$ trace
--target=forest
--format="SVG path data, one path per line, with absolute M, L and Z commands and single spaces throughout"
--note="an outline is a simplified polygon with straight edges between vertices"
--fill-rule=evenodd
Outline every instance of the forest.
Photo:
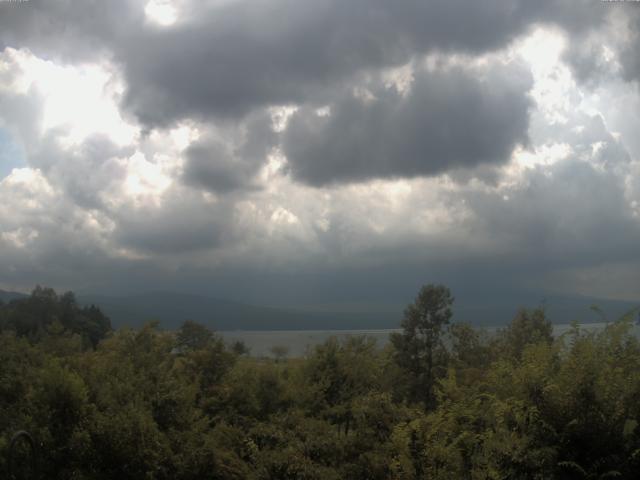
M 595 332 L 574 323 L 570 332 L 556 337 L 543 309 L 519 310 L 507 326 L 492 334 L 455 320 L 452 315 L 453 295 L 444 285 L 425 285 L 399 319 L 401 329 L 383 349 L 368 337 L 332 338 L 300 358 L 256 358 L 240 343 L 226 344 L 218 334 L 197 323 L 186 320 L 177 331 L 165 331 L 154 321 L 139 329 L 112 329 L 108 318 L 96 307 L 80 306 L 72 293 L 61 294 L 38 286 L 29 297 L 0 304 L 0 478 L 81 479 L 355 480 L 400 479 L 561 479 L 640 478 L 640 343 L 634 334 L 632 313 Z M 36 444 L 33 452 L 24 438 L 11 443 L 14 432 L 27 431 Z

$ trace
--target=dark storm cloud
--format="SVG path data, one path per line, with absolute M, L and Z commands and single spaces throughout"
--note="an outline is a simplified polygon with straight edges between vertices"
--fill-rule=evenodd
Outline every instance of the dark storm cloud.
M 255 166 L 245 163 L 242 158 L 235 158 L 226 145 L 221 142 L 210 141 L 191 146 L 186 152 L 187 160 L 184 170 L 184 181 L 188 184 L 203 188 L 218 193 L 226 193 L 246 187 Z
M 192 17 L 168 29 L 143 29 L 134 33 L 118 46 L 117 55 L 124 67 L 128 86 L 125 103 L 147 125 L 163 125 L 181 118 L 240 115 L 260 106 L 313 101 L 320 102 L 357 73 L 404 64 L 414 56 L 436 50 L 463 52 L 475 54 L 502 48 L 536 21 L 560 22 L 572 29 L 584 28 L 603 14 L 587 2 L 567 2 L 558 0 L 505 2 L 494 0 L 479 2 L 451 0 L 389 2 L 385 0 L 320 1 L 310 2 L 295 0 L 239 0 L 221 5 L 202 5 Z
M 404 64 L 414 56 L 437 50 L 476 54 L 502 48 L 537 22 L 556 23 L 577 34 L 599 22 L 611 10 L 589 0 L 487 1 L 446 0 L 390 2 L 386 0 L 329 0 L 311 1 L 289 0 L 237 0 L 229 2 L 182 2 L 185 18 L 169 28 L 158 28 L 144 21 L 144 1 L 120 0 L 108 2 L 93 0 L 81 2 L 32 0 L 21 4 L 0 3 L 0 46 L 26 47 L 45 57 L 86 58 L 112 55 L 124 70 L 127 86 L 124 103 L 146 126 L 166 125 L 183 118 L 240 115 L 265 105 L 321 101 L 359 73 Z
M 122 105 L 147 127 L 168 126 L 184 118 L 218 122 L 222 118 L 241 118 L 271 105 L 301 104 L 283 144 L 295 178 L 316 185 L 383 177 L 433 175 L 456 168 L 505 163 L 515 145 L 526 141 L 528 89 L 496 76 L 494 86 L 474 81 L 470 73 L 431 74 L 422 70 L 408 99 L 378 88 L 375 93 L 380 99 L 371 105 L 340 93 L 387 67 L 402 65 L 417 56 L 433 51 L 462 52 L 473 55 L 502 48 L 537 22 L 557 23 L 578 35 L 600 21 L 607 11 L 586 1 L 545 0 L 540 2 L 491 0 L 480 2 L 449 0 L 390 2 L 383 0 L 324 1 L 274 0 L 183 3 L 183 19 L 166 29 L 144 22 L 144 2 L 119 0 L 115 3 L 92 1 L 76 6 L 68 2 L 30 2 L 22 7 L 5 8 L 0 37 L 4 45 L 27 46 L 38 52 L 80 58 L 110 54 L 122 69 L 127 83 Z M 248 187 L 274 140 L 266 137 L 263 142 L 251 141 L 258 154 L 222 141 L 208 139 L 188 149 L 184 175 L 185 183 L 220 193 Z M 333 114 L 328 121 L 313 116 L 313 108 L 333 103 Z M 267 136 L 262 124 L 257 135 Z
M 0 2 L 0 51 L 6 47 L 20 48 L 27 47 L 43 58 L 58 58 L 70 61 L 94 59 L 109 53 L 116 39 L 125 37 L 133 30 L 139 28 L 144 19 L 144 2 L 136 2 L 129 0 L 84 0 L 79 2 L 71 0 L 31 0 L 24 2 Z
M 532 169 L 525 177 L 523 187 L 494 194 L 471 194 L 468 198 L 468 203 L 485 229 L 490 232 L 495 232 L 514 246 L 527 262 L 541 262 L 555 266 L 588 262 L 612 261 L 626 258 L 635 251 L 640 240 L 640 223 L 634 218 L 624 191 L 624 178 L 609 169 L 602 170 L 589 163 L 572 158 L 560 162 L 549 168 Z
M 489 72 L 458 68 L 437 72 L 418 71 L 409 93 L 405 97 L 394 88 L 381 85 L 372 91 L 374 99 L 348 94 L 330 103 L 330 116 L 318 115 L 314 109 L 304 108 L 293 115 L 284 137 L 284 150 L 294 177 L 311 185 L 357 181 L 373 178 L 429 176 L 453 169 L 488 164 L 500 165 L 508 161 L 515 145 L 527 143 L 529 99 L 526 95 L 533 81 L 527 72 L 513 66 L 508 68 L 496 67 Z
M 566 127 L 578 126 L 582 128 L 566 128 L 557 140 L 567 142 L 572 146 L 570 156 L 551 165 L 539 165 L 526 170 L 519 182 L 506 188 L 487 191 L 467 191 L 450 200 L 459 201 L 461 197 L 473 213 L 473 230 L 488 232 L 496 244 L 505 246 L 500 254 L 514 257 L 508 262 L 518 264 L 525 272 L 543 268 L 572 267 L 635 259 L 640 237 L 640 223 L 632 205 L 639 200 L 637 191 L 633 191 L 629 182 L 633 177 L 634 163 L 623 143 L 609 132 L 601 116 L 577 114 Z
M 220 139 L 220 131 L 216 137 L 211 132 L 204 138 L 189 146 L 185 152 L 186 160 L 183 173 L 183 179 L 186 184 L 213 192 L 223 194 L 239 190 L 257 188 L 254 179 L 255 175 L 264 162 L 271 149 L 277 144 L 278 138 L 272 127 L 271 117 L 266 112 L 253 116 L 246 121 L 239 124 L 233 124 L 231 131 L 223 131 Z

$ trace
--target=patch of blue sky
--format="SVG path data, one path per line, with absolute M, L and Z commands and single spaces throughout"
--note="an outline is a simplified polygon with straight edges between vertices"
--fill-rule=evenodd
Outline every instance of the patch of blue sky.
M 20 168 L 26 165 L 23 152 L 19 145 L 16 144 L 8 130 L 0 127 L 0 180 L 1 180 L 10 174 L 14 168 Z

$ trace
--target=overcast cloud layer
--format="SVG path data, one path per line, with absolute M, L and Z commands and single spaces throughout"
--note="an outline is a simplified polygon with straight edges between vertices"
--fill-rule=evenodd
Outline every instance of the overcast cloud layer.
M 264 303 L 396 302 L 412 296 L 422 282 L 444 282 L 461 292 L 533 291 L 638 300 L 640 291 L 640 3 L 587 0 L 502 1 L 273 0 L 126 0 L 81 2 L 32 0 L 0 3 L 0 288 L 27 290 L 40 283 L 82 291 L 181 290 Z

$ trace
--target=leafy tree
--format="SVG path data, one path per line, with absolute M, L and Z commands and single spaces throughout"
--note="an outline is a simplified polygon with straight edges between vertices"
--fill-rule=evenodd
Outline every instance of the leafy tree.
M 427 285 L 422 287 L 415 301 L 406 308 L 402 324 L 403 332 L 391 335 L 390 339 L 395 349 L 395 358 L 398 365 L 405 370 L 409 377 L 409 398 L 414 401 L 421 401 L 427 408 L 432 409 L 435 405 L 434 386 L 439 373 L 438 369 L 445 364 L 446 350 L 443 343 L 444 333 L 452 315 L 451 307 L 453 302 L 453 298 L 448 288 L 441 285 Z
M 542 343 L 550 344 L 554 341 L 553 332 L 553 326 L 546 316 L 544 309 L 540 308 L 531 311 L 524 309 L 519 310 L 514 318 L 508 326 L 497 339 L 498 343 L 503 345 L 508 355 L 515 359 L 520 359 L 524 350 L 527 345 Z
M 378 390 L 381 382 L 378 373 L 381 368 L 375 349 L 375 340 L 364 337 L 349 337 L 342 342 L 333 337 L 317 347 L 306 365 L 304 375 L 309 384 L 309 407 L 323 415 L 348 435 L 354 414 L 354 403 L 358 397 L 367 393 Z
M 250 348 L 241 340 L 235 340 L 231 345 L 231 349 L 237 356 L 248 355 L 250 354 Z
M 450 326 L 449 331 L 451 342 L 451 353 L 453 358 L 461 367 L 481 369 L 487 366 L 490 360 L 490 353 L 482 332 L 477 330 L 471 325 L 467 323 L 455 323 Z
M 186 351 L 191 350 L 197 350 L 206 348 L 212 341 L 215 335 L 207 327 L 197 322 L 189 320 L 186 320 L 182 325 L 178 331 L 176 339 L 176 346 L 178 349 Z
M 95 348 L 100 341 L 106 337 L 111 330 L 111 324 L 109 318 L 105 316 L 99 308 L 93 305 L 81 307 L 77 303 L 74 295 L 71 291 L 59 296 L 53 289 L 37 286 L 28 298 L 13 300 L 7 304 L 0 307 L 0 330 L 13 330 L 17 334 L 28 338 L 34 342 L 43 340 L 52 324 L 60 324 L 64 330 L 80 336 L 83 340 L 86 348 Z

